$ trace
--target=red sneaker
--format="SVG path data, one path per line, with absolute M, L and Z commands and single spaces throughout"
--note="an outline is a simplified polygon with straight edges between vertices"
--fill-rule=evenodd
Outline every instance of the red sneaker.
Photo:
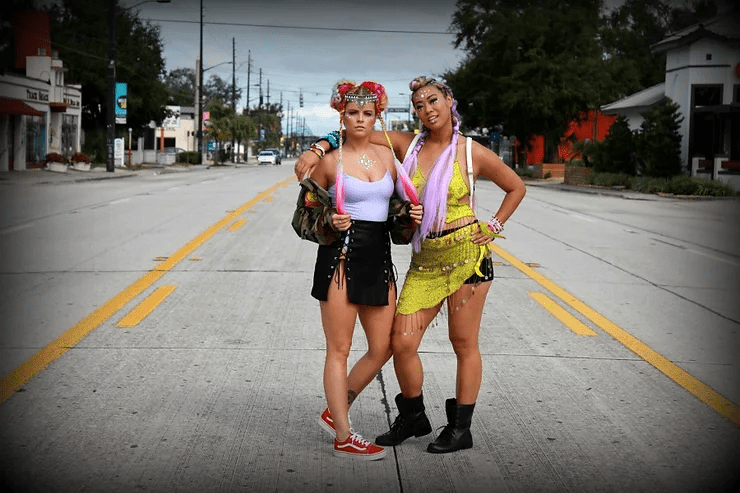
M 331 437 L 336 437 L 336 431 L 334 426 L 334 422 L 328 407 L 322 412 L 318 420 L 318 421 L 324 431 L 325 431 L 331 435 Z
M 329 408 L 327 407 L 322 413 L 318 419 L 318 421 L 324 431 L 326 431 L 334 439 L 336 435 L 336 430 L 334 424 Z M 351 426 L 351 419 L 350 421 L 350 428 Z
M 357 433 L 351 432 L 349 436 L 346 440 L 341 442 L 335 439 L 334 442 L 334 455 L 341 457 L 352 457 L 361 460 L 378 460 L 383 458 L 386 454 L 385 448 L 376 445 L 366 440 Z

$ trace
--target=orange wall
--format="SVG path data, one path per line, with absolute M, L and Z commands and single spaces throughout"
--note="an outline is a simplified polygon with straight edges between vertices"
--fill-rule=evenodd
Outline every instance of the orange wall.
M 580 152 L 572 150 L 572 145 L 574 141 L 582 141 L 586 139 L 601 141 L 605 138 L 608 133 L 609 129 L 616 119 L 616 116 L 606 115 L 600 112 L 595 113 L 592 109 L 586 112 L 583 112 L 581 121 L 572 121 L 561 139 L 557 154 L 561 162 L 580 157 Z M 540 135 L 535 135 L 530 139 L 528 148 L 526 152 L 527 165 L 542 163 L 545 157 L 545 143 L 544 136 Z

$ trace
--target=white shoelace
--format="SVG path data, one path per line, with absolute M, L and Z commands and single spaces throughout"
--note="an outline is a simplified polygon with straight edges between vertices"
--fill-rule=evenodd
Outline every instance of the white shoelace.
M 370 442 L 357 433 L 351 430 L 350 433 L 351 441 L 352 441 L 364 447 L 368 446 Z

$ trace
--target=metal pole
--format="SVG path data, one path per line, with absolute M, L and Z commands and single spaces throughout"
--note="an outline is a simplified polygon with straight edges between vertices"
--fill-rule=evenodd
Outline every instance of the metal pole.
M 246 106 L 247 114 L 249 115 L 250 110 L 249 109 L 250 86 L 251 82 L 250 83 L 251 69 L 251 50 L 248 50 L 248 70 L 247 89 L 247 93 Z
M 203 97 L 203 20 L 203 0 L 200 0 L 200 65 L 197 76 L 198 78 L 198 125 L 196 133 L 200 150 L 200 164 L 204 163 L 205 150 L 204 149 L 204 137 L 202 129 L 203 127 L 203 111 L 202 107 Z
M 232 108 L 234 112 L 234 116 L 236 117 L 236 110 L 235 87 L 235 72 L 236 68 L 235 61 L 235 38 L 232 38 Z M 235 139 L 232 134 L 232 163 L 236 163 L 236 158 Z
M 107 109 L 106 119 L 107 128 L 106 147 L 107 153 L 106 172 L 114 172 L 114 154 L 115 132 L 115 103 L 116 61 L 116 0 L 109 0 L 109 48 L 107 74 Z

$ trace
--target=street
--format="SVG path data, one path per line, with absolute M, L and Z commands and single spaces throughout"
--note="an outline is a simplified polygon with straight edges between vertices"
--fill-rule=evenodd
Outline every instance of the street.
M 432 435 L 408 440 L 377 462 L 355 462 L 332 457 L 331 439 L 318 427 L 317 418 L 325 406 L 322 383 L 324 347 L 318 304 L 309 294 L 316 246 L 298 239 L 289 224 L 298 191 L 291 159 L 279 166 L 194 167 L 192 171 L 163 174 L 147 173 L 119 179 L 56 183 L 0 182 L 0 321 L 2 485 L 13 491 L 344 491 L 368 485 L 380 491 L 649 492 L 731 491 L 740 477 L 740 201 L 736 199 L 688 199 L 623 192 L 573 191 L 544 182 L 528 183 L 527 195 L 495 244 L 494 281 L 484 311 L 480 338 L 484 379 L 473 419 L 473 449 L 440 456 L 425 453 Z M 444 400 L 455 395 L 455 363 L 443 312 L 428 330 L 421 347 L 425 400 L 435 435 L 445 423 Z M 354 429 L 370 440 L 387 430 L 395 415 L 396 380 L 390 361 L 351 408 Z M 477 182 L 478 217 L 485 220 L 495 212 L 504 194 L 488 181 Z M 402 280 L 410 259 L 410 246 L 393 246 L 394 263 Z M 364 334 L 357 324 L 351 361 L 364 353 Z

